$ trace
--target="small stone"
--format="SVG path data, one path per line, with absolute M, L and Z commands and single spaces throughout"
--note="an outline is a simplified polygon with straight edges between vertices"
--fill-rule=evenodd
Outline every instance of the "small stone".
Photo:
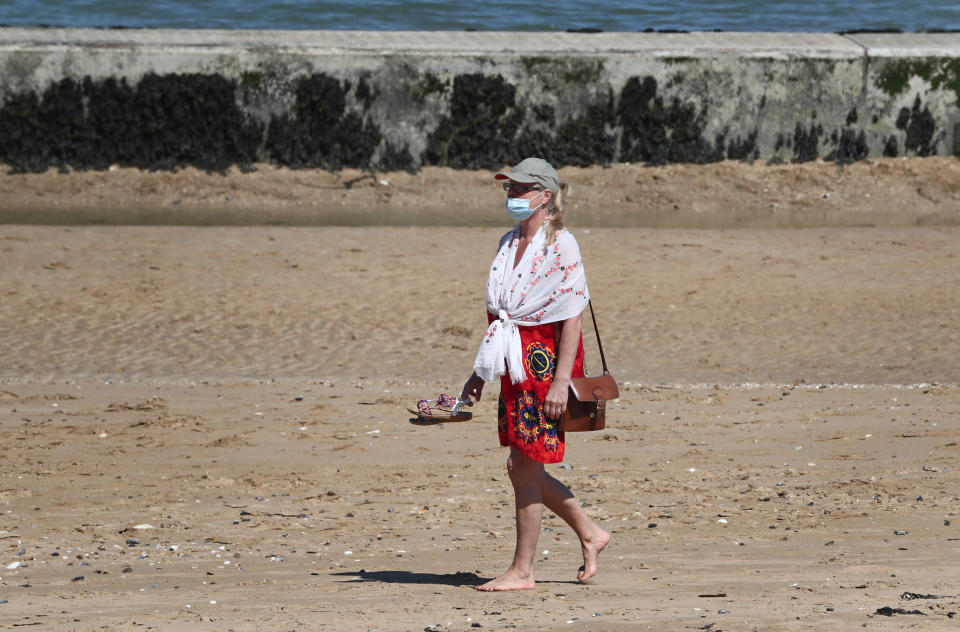
M 657 523 L 650 523 L 647 525 L 649 529 L 657 528 Z
M 899 536 L 903 536 L 908 534 L 908 532 L 904 530 L 896 530 L 895 529 L 894 534 Z

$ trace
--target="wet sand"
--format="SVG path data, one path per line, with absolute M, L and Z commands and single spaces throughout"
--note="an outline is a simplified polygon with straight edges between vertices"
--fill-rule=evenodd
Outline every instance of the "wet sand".
M 114 166 L 109 171 L 29 174 L 0 174 L 0 223 L 61 224 L 301 225 L 502 227 L 502 193 L 489 172 L 430 167 L 415 173 L 373 173 L 347 169 L 337 172 L 286 169 L 258 164 L 254 171 L 244 173 L 234 167 L 222 175 L 188 168 L 172 172 L 147 172 Z M 640 164 L 614 164 L 607 167 L 562 168 L 559 175 L 573 186 L 568 205 L 573 225 L 597 227 L 713 228 L 778 228 L 856 226 L 890 227 L 960 225 L 960 159 L 940 156 L 924 158 L 873 159 L 846 165 L 822 162 L 771 164 L 728 161 L 703 165 L 679 164 L 653 168 Z
M 421 397 L 457 390 L 467 376 L 484 323 L 481 289 L 500 227 L 262 227 L 0 226 L 0 432 L 8 454 L 0 463 L 0 627 L 60 630 L 468 630 L 851 630 L 951 629 L 959 611 L 957 422 L 960 404 L 958 227 L 943 226 L 699 230 L 608 227 L 576 222 L 569 221 L 580 242 L 611 368 L 623 386 L 605 431 L 568 435 L 567 461 L 549 470 L 578 493 L 590 515 L 613 534 L 593 584 L 574 583 L 580 549 L 571 531 L 548 513 L 538 549 L 536 591 L 482 595 L 471 588 L 505 569 L 513 549 L 513 500 L 495 433 L 495 388 L 490 388 L 471 422 L 423 428 L 408 424 L 405 408 Z M 931 213 L 957 211 L 946 193 Z M 878 204 L 877 214 L 896 215 L 900 207 Z M 595 370 L 598 359 L 588 335 L 588 362 Z M 711 173 L 690 191 L 714 187 Z M 848 187 L 830 197 L 867 195 Z M 738 209 L 753 195 L 727 200 Z

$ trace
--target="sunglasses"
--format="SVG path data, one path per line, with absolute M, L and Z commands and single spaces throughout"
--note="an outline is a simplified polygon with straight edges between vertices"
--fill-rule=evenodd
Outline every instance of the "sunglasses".
M 502 186 L 504 191 L 511 192 L 509 191 L 517 192 L 521 194 L 525 194 L 532 191 L 544 191 L 543 187 L 533 184 L 521 184 L 512 182 L 510 183 L 504 183 Z

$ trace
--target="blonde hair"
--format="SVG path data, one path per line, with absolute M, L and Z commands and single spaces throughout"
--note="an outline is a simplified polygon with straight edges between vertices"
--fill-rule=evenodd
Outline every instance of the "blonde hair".
M 555 242 L 557 232 L 564 228 L 563 220 L 564 216 L 564 196 L 571 193 L 571 187 L 566 183 L 560 182 L 556 194 L 551 199 L 547 217 L 545 221 L 547 229 L 546 241 L 546 245 L 550 245 Z

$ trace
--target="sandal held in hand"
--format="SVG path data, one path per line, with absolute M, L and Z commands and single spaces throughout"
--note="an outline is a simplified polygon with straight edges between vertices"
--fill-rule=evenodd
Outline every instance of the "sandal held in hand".
M 435 400 L 419 400 L 416 410 L 408 408 L 408 411 L 416 415 L 416 419 L 411 417 L 410 422 L 416 425 L 432 425 L 442 423 L 466 421 L 472 419 L 472 413 L 460 410 L 464 406 L 472 406 L 473 402 L 469 399 L 463 400 L 441 393 Z

